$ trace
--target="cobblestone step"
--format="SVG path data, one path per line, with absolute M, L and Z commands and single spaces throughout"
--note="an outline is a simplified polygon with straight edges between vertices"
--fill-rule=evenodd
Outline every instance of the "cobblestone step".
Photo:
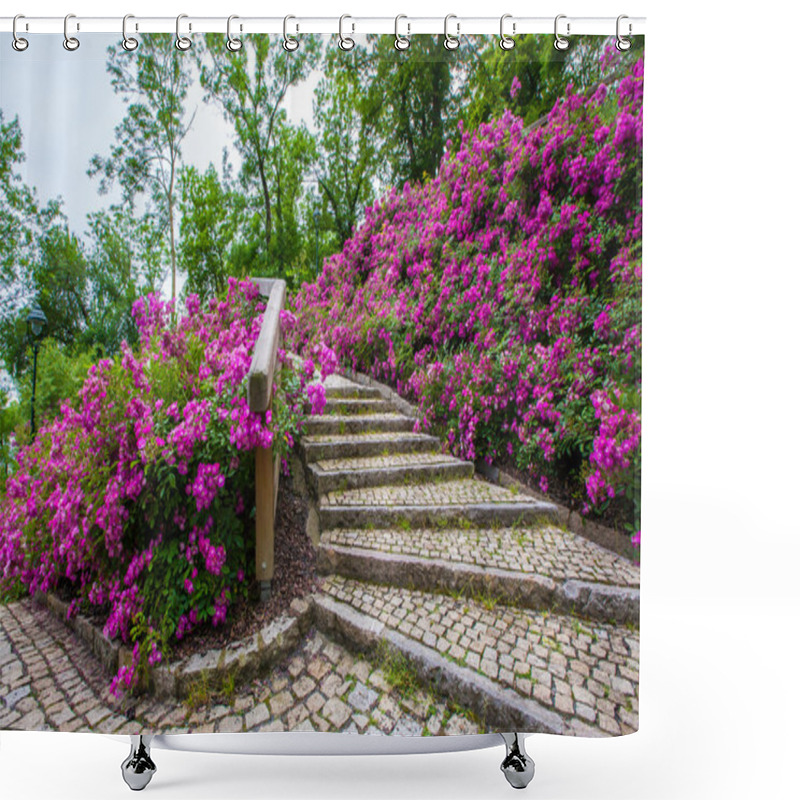
M 327 377 L 324 383 L 326 394 L 326 398 L 381 398 L 382 396 L 380 392 L 377 388 L 364 386 L 354 382 L 339 375 L 334 374 Z
M 317 569 L 320 574 L 340 576 L 431 592 L 456 592 L 471 597 L 492 598 L 500 602 L 534 609 L 550 608 L 608 622 L 639 624 L 639 570 L 624 559 L 574 535 L 549 526 L 537 529 L 467 530 L 333 530 L 323 532 L 317 554 Z
M 440 528 L 451 527 L 472 528 L 518 527 L 522 525 L 536 525 L 556 519 L 556 506 L 539 501 L 525 495 L 515 494 L 499 486 L 472 479 L 418 484 L 381 486 L 329 492 L 319 497 L 320 530 L 338 528 Z
M 356 434 L 374 432 L 407 432 L 413 429 L 415 420 L 399 413 L 385 413 L 383 414 L 348 415 L 332 415 L 326 414 L 308 417 L 305 422 L 305 433 L 310 436 L 321 435 L 335 435 Z
M 312 488 L 317 496 L 333 491 L 387 485 L 448 479 L 471 478 L 474 472 L 474 464 L 437 453 L 404 453 L 388 456 L 376 456 L 368 458 L 330 459 L 317 462 L 309 466 L 309 476 Z
M 490 728 L 599 736 L 631 733 L 638 729 L 638 683 L 639 635 L 635 629 L 579 619 L 569 615 L 534 611 L 468 599 L 330 577 L 315 598 L 315 619 L 317 626 L 355 648 L 366 650 L 382 645 L 396 649 L 413 663 L 421 679 L 435 684 L 439 691 L 476 713 Z
M 423 434 L 408 432 L 398 432 L 396 433 L 370 433 L 355 435 L 307 435 L 302 438 L 300 444 L 304 459 L 307 464 L 327 459 L 338 459 L 362 457 L 385 456 L 401 453 L 424 452 L 439 452 L 440 447 L 438 438 Z
M 324 411 L 324 415 L 354 415 L 384 413 L 391 412 L 396 410 L 391 402 L 381 397 L 376 398 L 348 397 L 327 397 Z

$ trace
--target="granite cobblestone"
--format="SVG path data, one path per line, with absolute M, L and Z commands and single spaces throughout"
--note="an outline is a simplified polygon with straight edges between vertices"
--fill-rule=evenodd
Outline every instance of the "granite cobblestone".
M 421 484 L 399 485 L 387 485 L 328 492 L 320 498 L 320 506 L 457 506 L 473 504 L 517 503 L 522 504 L 530 504 L 531 500 L 528 496 L 510 491 L 502 487 L 473 479 L 439 482 L 429 482 Z
M 639 569 L 629 561 L 573 533 L 549 525 L 536 528 L 486 530 L 482 529 L 405 530 L 395 529 L 332 529 L 321 534 L 321 543 L 345 547 L 353 547 L 386 553 L 447 561 L 545 576 L 558 581 L 577 580 L 629 587 L 639 587 Z
M 266 676 L 240 688 L 234 696 L 192 707 L 188 704 L 175 705 L 144 696 L 126 704 L 111 698 L 107 690 L 109 678 L 86 645 L 47 609 L 28 599 L 0 607 L 0 651 L 4 656 L 0 672 L 0 729 L 91 731 L 106 733 L 177 732 L 220 732 L 298 730 L 363 732 L 398 735 L 443 733 L 441 721 L 427 731 L 427 710 L 436 699 L 419 689 L 401 706 L 399 692 L 390 686 L 380 668 L 312 629 L 292 656 Z M 32 678 L 28 666 L 41 663 L 45 667 Z M 380 700 L 386 700 L 389 713 L 376 711 Z M 54 688 L 65 684 L 73 688 L 62 690 Z M 10 686 L 10 677 L 20 686 Z
M 608 734 L 616 727 L 619 733 L 633 732 L 638 727 L 638 681 L 623 676 L 620 671 L 624 668 L 628 676 L 638 676 L 638 630 L 579 619 L 570 616 L 497 605 L 485 606 L 475 601 L 387 586 L 367 585 L 339 577 L 329 577 L 322 588 L 330 597 L 374 618 L 380 618 L 388 628 L 404 631 L 409 638 L 434 648 L 454 661 L 488 677 L 497 683 L 535 700 L 568 719 L 579 716 L 574 702 L 591 703 L 609 719 L 598 726 Z M 513 669 L 499 670 L 498 653 L 502 644 L 518 656 Z M 589 651 L 569 646 L 581 638 L 587 638 L 595 643 Z M 460 630 L 456 643 L 447 632 L 451 630 Z M 459 628 L 449 626 L 452 619 L 462 620 Z

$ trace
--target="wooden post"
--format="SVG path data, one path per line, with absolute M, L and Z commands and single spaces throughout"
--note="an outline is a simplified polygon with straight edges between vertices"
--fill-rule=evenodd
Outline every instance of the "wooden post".
M 260 585 L 262 602 L 267 602 L 270 596 L 271 582 L 274 572 L 274 506 L 273 498 L 275 494 L 274 485 L 274 464 L 271 447 L 266 448 L 258 447 L 255 453 L 256 541 L 256 577 Z
M 277 352 L 281 342 L 280 313 L 284 306 L 286 286 L 284 281 L 277 279 L 255 279 L 261 295 L 269 295 L 269 300 L 262 319 L 262 324 L 251 362 L 247 387 L 248 404 L 252 412 L 262 414 L 271 408 L 273 390 L 277 369 Z M 261 591 L 261 600 L 265 602 L 269 600 L 274 569 L 274 548 L 275 522 L 280 469 L 279 460 L 272 447 L 260 448 L 255 451 L 255 500 L 256 504 L 255 545 L 256 575 Z

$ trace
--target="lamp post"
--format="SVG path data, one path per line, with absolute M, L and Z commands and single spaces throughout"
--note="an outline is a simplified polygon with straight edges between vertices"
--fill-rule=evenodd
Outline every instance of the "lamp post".
M 35 437 L 35 394 L 37 365 L 39 344 L 45 333 L 48 322 L 44 313 L 37 303 L 31 311 L 27 318 L 28 329 L 33 340 L 34 358 L 32 386 L 31 407 L 31 437 Z
M 315 226 L 316 241 L 315 264 L 315 274 L 319 273 L 318 263 L 319 261 L 319 227 L 320 213 L 319 208 L 315 208 L 313 215 Z

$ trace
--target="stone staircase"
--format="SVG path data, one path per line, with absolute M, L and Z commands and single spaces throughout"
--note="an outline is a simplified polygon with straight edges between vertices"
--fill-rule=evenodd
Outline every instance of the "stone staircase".
M 638 728 L 638 645 L 639 569 L 629 561 L 554 525 L 555 506 L 475 478 L 472 464 L 442 454 L 438 438 L 414 432 L 415 419 L 397 411 L 380 390 L 331 375 L 326 382 L 327 403 L 324 415 L 310 419 L 300 447 L 319 520 L 318 572 L 326 578 L 314 599 L 317 626 L 349 647 L 365 651 L 388 646 L 411 662 L 419 678 L 438 694 L 470 710 L 490 729 L 600 735 L 628 733 Z

